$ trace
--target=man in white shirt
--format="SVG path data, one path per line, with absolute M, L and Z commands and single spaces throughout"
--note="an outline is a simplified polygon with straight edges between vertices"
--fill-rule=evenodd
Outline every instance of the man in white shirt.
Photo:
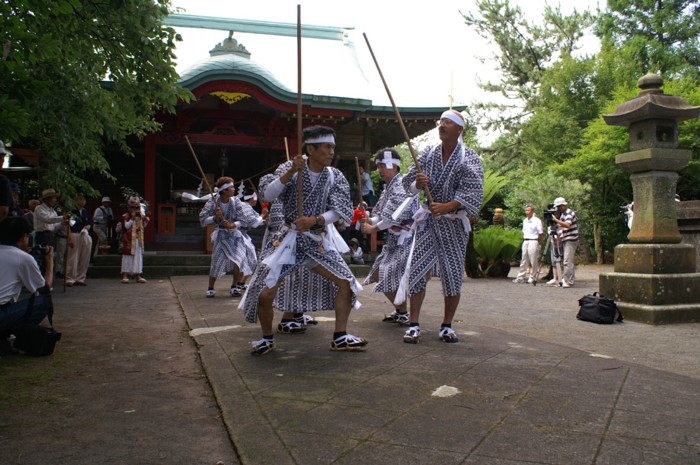
M 55 247 L 56 243 L 56 233 L 62 230 L 64 231 L 68 223 L 70 216 L 70 212 L 61 217 L 54 208 L 58 204 L 57 192 L 53 189 L 46 189 L 42 191 L 41 197 L 42 203 L 35 208 L 34 213 L 34 217 L 35 243 L 38 245 Z
M 369 207 L 373 207 L 375 204 L 375 194 L 370 174 L 361 165 L 359 168 L 360 172 L 362 195 L 363 200 Z
M 519 271 L 512 283 L 524 283 L 529 270 L 528 284 L 534 284 L 535 282 L 538 270 L 538 257 L 540 241 L 544 235 L 543 226 L 541 220 L 534 215 L 533 205 L 529 204 L 525 208 L 526 219 L 524 219 L 522 229 L 523 233 L 522 256 Z

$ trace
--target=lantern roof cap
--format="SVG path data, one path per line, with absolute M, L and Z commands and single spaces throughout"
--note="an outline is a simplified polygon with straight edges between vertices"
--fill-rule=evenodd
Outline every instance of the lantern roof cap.
M 618 106 L 613 114 L 603 116 L 606 123 L 610 125 L 626 126 L 641 121 L 651 119 L 659 119 L 672 120 L 679 122 L 700 116 L 700 107 L 690 105 L 681 97 L 664 94 L 662 89 L 663 79 L 655 73 L 649 73 L 638 80 L 639 93 L 637 97 L 631 100 L 624 102 Z

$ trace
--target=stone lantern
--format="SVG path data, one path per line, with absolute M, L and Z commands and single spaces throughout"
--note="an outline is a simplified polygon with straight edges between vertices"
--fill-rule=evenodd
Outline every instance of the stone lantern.
M 686 166 L 691 158 L 691 151 L 678 149 L 678 122 L 700 116 L 700 107 L 689 106 L 682 98 L 664 94 L 661 88 L 663 81 L 659 75 L 647 74 L 638 80 L 639 97 L 621 104 L 612 115 L 603 116 L 607 124 L 629 127 L 630 152 L 617 155 L 616 162 L 621 169 L 630 173 L 634 202 L 634 219 L 628 239 L 631 243 L 616 246 L 614 272 L 599 275 L 600 293 L 614 299 L 627 319 L 656 324 L 686 321 L 700 321 L 700 274 L 696 272 L 696 254 L 694 245 L 682 244 L 676 216 L 675 196 L 679 170 Z

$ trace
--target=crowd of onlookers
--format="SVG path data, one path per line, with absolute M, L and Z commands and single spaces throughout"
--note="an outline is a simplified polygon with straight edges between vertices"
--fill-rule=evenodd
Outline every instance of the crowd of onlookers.
M 86 279 L 88 268 L 94 254 L 110 250 L 116 253 L 119 249 L 118 232 L 122 227 L 123 221 L 116 221 L 110 197 L 103 197 L 99 206 L 92 212 L 86 208 L 87 201 L 84 195 L 78 193 L 72 200 L 73 209 L 59 207 L 59 194 L 53 187 L 41 190 L 39 197 L 21 201 L 22 187 L 9 180 L 4 174 L 0 174 L 0 356 L 15 352 L 10 343 L 12 336 L 19 326 L 42 321 L 49 310 L 51 300 L 41 296 L 50 295 L 54 277 L 61 278 L 66 287 L 87 286 Z M 12 155 L 0 140 L 0 156 Z M 35 297 L 31 299 L 20 299 L 23 292 Z

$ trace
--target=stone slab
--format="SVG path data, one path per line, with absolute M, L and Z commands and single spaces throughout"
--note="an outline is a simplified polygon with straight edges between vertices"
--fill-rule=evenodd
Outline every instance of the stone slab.
M 615 257 L 614 272 L 624 273 L 661 274 L 692 273 L 696 272 L 696 264 L 695 247 L 688 244 L 620 244 L 615 249 Z
M 619 304 L 623 302 L 644 305 L 656 306 L 685 305 L 700 305 L 700 273 L 656 274 L 628 273 L 602 273 L 599 278 L 600 292 L 607 297 L 614 299 Z

